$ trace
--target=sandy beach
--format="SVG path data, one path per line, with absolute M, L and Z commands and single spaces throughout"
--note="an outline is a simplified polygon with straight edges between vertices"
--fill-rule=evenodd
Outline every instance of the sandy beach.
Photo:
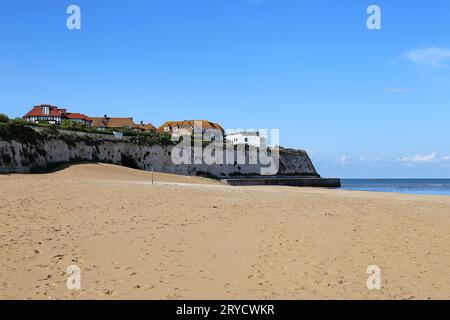
M 358 299 L 450 299 L 450 197 L 408 195 L 281 187 L 231 187 L 208 179 L 156 174 L 152 185 L 151 173 L 103 164 L 83 164 L 69 167 L 63 170 L 43 175 L 0 175 L 0 299 Z M 67 290 L 66 285 L 66 268 L 75 264 L 81 268 L 81 290 Z M 371 265 L 378 265 L 382 271 L 382 290 L 368 290 L 366 269 Z

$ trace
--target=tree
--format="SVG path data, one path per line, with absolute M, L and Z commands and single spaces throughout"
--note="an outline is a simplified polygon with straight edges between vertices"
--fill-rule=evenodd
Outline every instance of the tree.
M 9 122 L 9 118 L 8 116 L 4 114 L 0 114 L 0 121 L 1 123 L 5 123 Z

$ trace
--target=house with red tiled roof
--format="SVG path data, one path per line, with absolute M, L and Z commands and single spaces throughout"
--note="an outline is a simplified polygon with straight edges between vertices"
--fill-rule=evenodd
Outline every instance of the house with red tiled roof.
M 185 120 L 183 121 L 169 121 L 165 123 L 156 130 L 161 133 L 167 133 L 171 135 L 176 135 L 178 136 L 187 134 L 191 135 L 195 133 L 209 134 L 212 140 L 214 140 L 219 137 L 224 137 L 224 129 L 217 123 L 212 122 L 205 120 Z
M 61 125 L 64 120 L 68 120 L 90 126 L 92 120 L 87 116 L 83 114 L 77 113 L 68 113 L 66 109 L 61 109 L 55 106 L 44 104 L 33 107 L 23 118 L 27 121 L 33 123 L 39 123 L 43 122 L 45 123 Z
M 140 131 L 145 132 L 155 131 L 156 129 L 151 123 L 145 124 L 141 121 L 140 124 L 136 124 L 135 127 L 135 129 Z
M 120 130 L 127 129 L 131 130 L 134 128 L 135 124 L 133 120 L 133 118 L 111 118 L 106 115 L 102 117 L 92 117 L 91 119 L 93 120 L 92 125 L 95 128 L 99 130 Z
M 87 116 L 83 114 L 77 113 L 66 113 L 66 116 L 68 120 L 79 123 L 91 125 L 92 123 L 92 119 Z
M 156 129 L 151 123 L 145 124 L 142 122 L 139 124 L 135 124 L 134 120 L 130 117 L 126 118 L 119 118 L 109 117 L 106 115 L 102 117 L 93 117 L 91 118 L 93 121 L 91 125 L 99 130 L 129 130 L 146 132 L 151 131 Z
M 65 117 L 64 115 L 66 110 L 57 108 L 59 107 L 48 105 L 40 105 L 32 108 L 23 118 L 29 122 L 36 123 L 41 122 L 45 122 L 53 124 L 61 124 Z

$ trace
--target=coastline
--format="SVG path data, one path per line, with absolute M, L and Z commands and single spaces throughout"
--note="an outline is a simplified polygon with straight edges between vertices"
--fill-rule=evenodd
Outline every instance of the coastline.
M 450 179 L 440 178 L 412 178 L 408 179 L 402 178 L 393 178 L 381 179 L 341 179 L 342 183 L 341 190 L 378 192 L 405 194 L 422 195 L 450 196 Z
M 36 175 L 0 175 L 0 217 L 2 226 L 0 259 L 1 299 L 326 299 L 449 299 L 450 255 L 448 251 L 450 220 L 450 197 L 419 195 L 272 186 L 230 187 L 219 182 L 201 178 L 155 174 L 155 183 L 151 184 L 151 173 L 103 164 L 76 165 L 55 173 Z M 77 264 L 82 269 L 82 291 L 70 291 L 65 286 L 67 266 Z M 379 265 L 382 270 L 382 290 L 371 291 L 366 288 L 366 268 L 371 265 Z

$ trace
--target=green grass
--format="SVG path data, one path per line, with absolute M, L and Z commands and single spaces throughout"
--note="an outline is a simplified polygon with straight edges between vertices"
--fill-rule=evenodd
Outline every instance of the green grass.
M 61 132 L 61 130 L 67 131 L 89 133 L 107 135 L 113 136 L 113 131 L 109 130 L 98 130 L 94 128 L 88 128 L 80 126 L 62 126 L 45 123 L 31 123 L 21 119 L 13 119 L 6 123 L 0 121 L 0 138 L 6 141 L 10 141 L 14 140 L 26 144 L 35 144 L 39 142 L 45 141 L 45 139 L 60 139 L 65 141 L 70 145 L 75 145 L 76 142 L 80 142 L 84 141 L 90 145 L 92 145 L 102 141 L 91 137 L 81 137 Z M 123 132 L 124 136 L 130 138 L 129 142 L 141 145 L 169 145 L 173 144 L 170 138 L 167 134 L 161 134 L 157 131 L 147 132 L 140 132 L 126 131 Z M 42 132 L 38 132 L 32 129 L 32 127 L 36 127 L 45 128 Z
M 0 138 L 5 141 L 11 142 L 13 140 L 23 144 L 35 144 L 39 142 L 43 138 L 41 134 L 37 133 L 36 131 L 29 127 L 19 124 L 14 123 L 10 121 L 11 122 L 5 123 L 0 124 Z

